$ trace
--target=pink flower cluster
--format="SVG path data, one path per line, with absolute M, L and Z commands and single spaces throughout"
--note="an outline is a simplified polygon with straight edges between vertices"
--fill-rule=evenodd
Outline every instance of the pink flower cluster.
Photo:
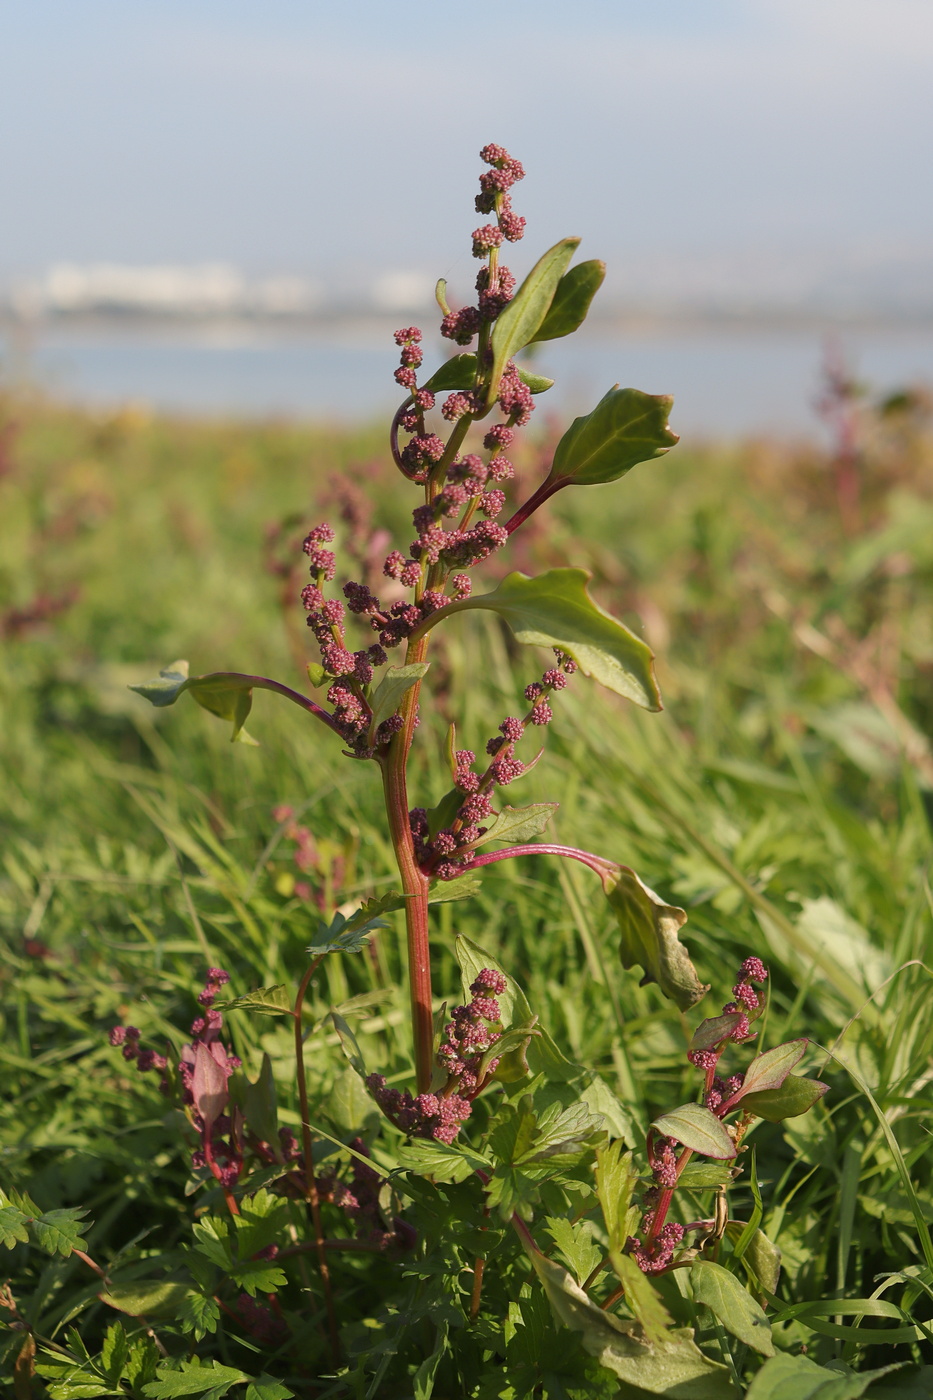
M 484 1022 L 497 1023 L 500 1017 L 500 1008 L 496 997 L 504 992 L 507 984 L 502 974 L 493 969 L 483 968 L 471 985 L 472 1000 L 466 1005 L 454 1007 L 437 1054 L 437 1063 L 447 1076 L 446 1083 L 435 1093 L 423 1093 L 413 1098 L 410 1093 L 389 1087 L 383 1075 L 369 1075 L 366 1083 L 378 1105 L 390 1120 L 409 1136 L 429 1138 L 448 1144 L 453 1142 L 471 1112 L 472 1100 L 480 1093 L 494 1073 L 499 1061 L 495 1058 L 482 1065 L 485 1054 L 501 1035 Z
M 524 773 L 527 765 L 514 756 L 515 747 L 530 726 L 539 727 L 549 724 L 554 715 L 548 700 L 552 692 L 565 688 L 568 676 L 575 672 L 576 664 L 568 655 L 555 648 L 557 666 L 546 669 L 540 680 L 527 685 L 524 694 L 532 707 L 523 718 L 509 716 L 499 725 L 499 735 L 487 741 L 486 752 L 491 760 L 483 773 L 474 772 L 476 753 L 465 749 L 456 751 L 455 785 L 465 796 L 451 825 L 430 838 L 427 811 L 422 808 L 412 809 L 409 817 L 416 857 L 424 870 L 443 880 L 456 878 L 470 862 L 473 846 L 489 828 L 481 823 L 494 815 L 491 794 L 496 786 L 506 786 Z

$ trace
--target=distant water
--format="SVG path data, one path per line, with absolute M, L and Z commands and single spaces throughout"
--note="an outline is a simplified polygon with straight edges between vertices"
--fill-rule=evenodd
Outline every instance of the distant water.
M 207 328 L 199 332 L 55 329 L 47 332 L 29 349 L 26 370 L 34 383 L 72 401 L 103 407 L 131 402 L 183 413 L 318 418 L 342 421 L 373 418 L 397 405 L 400 395 L 391 377 L 398 358 L 388 325 L 359 324 L 306 334 L 276 334 L 239 326 Z M 533 367 L 558 381 L 539 403 L 562 416 L 586 411 L 616 382 L 676 397 L 672 424 L 684 435 L 719 437 L 762 433 L 799 434 L 813 431 L 824 339 L 818 332 L 721 328 L 627 330 L 612 334 L 593 326 L 571 339 L 538 346 Z M 918 381 L 933 385 L 933 328 L 850 331 L 839 337 L 852 371 L 879 394 Z M 11 349 L 0 343 L 3 367 L 10 365 Z M 451 348 L 439 343 L 434 348 L 440 356 Z

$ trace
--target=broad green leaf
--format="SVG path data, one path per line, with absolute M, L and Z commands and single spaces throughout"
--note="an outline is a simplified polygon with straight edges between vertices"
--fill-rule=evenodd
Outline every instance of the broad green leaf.
M 525 644 L 559 648 L 571 655 L 583 672 L 615 692 L 652 711 L 663 708 L 653 670 L 653 655 L 649 646 L 596 604 L 586 589 L 590 574 L 582 569 L 557 568 L 533 578 L 516 571 L 508 575 L 494 591 L 455 602 L 427 618 L 420 630 L 425 631 L 450 614 L 475 608 L 494 611 L 506 620 L 518 641 Z
M 604 1079 L 597 1072 L 583 1071 L 583 1078 L 578 1085 L 579 1097 L 591 1112 L 601 1116 L 611 1137 L 620 1139 L 629 1144 L 633 1144 L 637 1135 L 630 1113 Z
M 622 477 L 636 464 L 665 455 L 680 439 L 669 428 L 667 420 L 674 400 L 668 396 L 647 394 L 631 388 L 621 389 L 617 386 L 608 392 L 589 415 L 575 419 L 557 446 L 548 481 L 576 485 L 605 483 Z
M 88 1214 L 87 1210 L 75 1208 L 53 1210 L 37 1215 L 30 1223 L 31 1232 L 37 1244 L 49 1254 L 67 1257 L 76 1249 L 87 1250 L 87 1241 L 81 1236 L 82 1218 Z
M 677 935 L 687 920 L 686 913 L 677 906 L 669 906 L 628 867 L 620 866 L 617 873 L 603 877 L 603 887 L 617 920 L 621 932 L 620 956 L 623 967 L 629 969 L 638 963 L 644 971 L 643 983 L 656 982 L 664 995 L 673 1000 L 681 1011 L 687 1010 L 702 998 L 709 989 L 709 985 L 700 983 L 690 957 Z
M 850 1376 L 819 1366 L 805 1357 L 779 1353 L 768 1360 L 754 1378 L 748 1390 L 746 1400 L 858 1400 L 873 1382 L 898 1368 L 898 1364 Z
M 535 338 L 549 311 L 559 283 L 580 241 L 578 238 L 567 238 L 558 243 L 542 256 L 529 273 L 513 298 L 502 311 L 493 326 L 491 337 L 492 364 L 487 402 L 490 406 L 495 400 L 501 375 L 508 361 Z
M 585 319 L 591 304 L 605 277 L 606 265 L 600 260 L 588 260 L 572 268 L 560 279 L 550 307 L 531 344 L 563 337 L 576 331 Z
M 477 356 L 472 353 L 461 353 L 453 356 L 443 363 L 425 383 L 423 389 L 433 393 L 449 390 L 469 390 L 473 388 L 476 378 Z
M 697 1190 L 715 1189 L 732 1182 L 732 1170 L 727 1166 L 714 1163 L 691 1162 L 682 1169 L 678 1179 L 678 1188 Z
M 688 1103 L 655 1119 L 651 1126 L 660 1134 L 675 1139 L 687 1147 L 703 1155 L 719 1159 L 733 1159 L 736 1155 L 736 1146 L 723 1124 L 707 1107 L 696 1103 Z
M 507 1031 L 514 1026 L 527 1026 L 534 1021 L 539 1034 L 533 1038 L 527 1049 L 527 1060 L 532 1074 L 544 1073 L 548 1080 L 566 1083 L 582 1078 L 587 1073 L 565 1057 L 544 1028 L 538 1023 L 523 991 L 504 969 L 498 959 L 464 935 L 458 935 L 455 950 L 461 970 L 465 998 L 469 998 L 469 987 L 483 968 L 491 968 L 501 973 L 506 981 L 506 990 L 497 997 L 500 1007 L 502 1023 Z
M 287 1277 L 282 1267 L 274 1262 L 256 1258 L 243 1261 L 230 1269 L 230 1280 L 243 1289 L 253 1298 L 259 1293 L 266 1294 L 274 1292 L 286 1285 Z
M 296 1394 L 277 1380 L 264 1373 L 249 1384 L 246 1391 L 245 1400 L 290 1400 Z
M 731 1271 L 710 1260 L 699 1258 L 692 1264 L 690 1276 L 695 1302 L 709 1308 L 729 1332 L 763 1355 L 772 1357 L 774 1350 L 770 1324 L 762 1308 Z
M 215 1360 L 208 1365 L 202 1365 L 196 1357 L 188 1361 L 182 1361 L 180 1368 L 173 1362 L 162 1363 L 158 1369 L 158 1379 L 143 1386 L 142 1394 L 152 1400 L 173 1400 L 177 1397 L 192 1396 L 205 1396 L 210 1391 L 218 1397 L 224 1396 L 233 1385 L 250 1382 L 249 1375 L 235 1368 L 222 1365 Z
M 746 1071 L 740 1091 L 740 1095 L 743 1099 L 748 1094 L 779 1089 L 794 1067 L 805 1054 L 808 1042 L 805 1037 L 779 1046 L 754 1058 Z
M 178 1321 L 185 1331 L 193 1334 L 196 1341 L 200 1341 L 206 1333 L 214 1333 L 220 1320 L 220 1308 L 213 1298 L 194 1289 L 189 1289 L 177 1314 Z
M 541 803 L 519 808 L 507 806 L 502 809 L 484 835 L 466 849 L 471 849 L 492 841 L 508 841 L 514 844 L 527 842 L 544 831 L 559 806 L 559 803 Z
M 449 881 L 438 881 L 432 884 L 429 891 L 428 900 L 429 904 L 435 904 L 473 897 L 482 890 L 482 881 L 478 875 L 465 875 Z
M 369 702 L 372 713 L 371 730 L 373 734 L 381 723 L 395 714 L 408 690 L 424 677 L 430 666 L 430 662 L 418 662 L 399 667 L 388 666 L 381 674 L 381 679 L 370 697 Z
M 428 809 L 426 814 L 429 836 L 432 841 L 441 830 L 449 829 L 455 821 L 460 808 L 465 800 L 466 795 L 461 789 L 454 787 L 447 792 L 433 808 Z
M 690 1400 L 734 1400 L 737 1395 L 725 1367 L 708 1359 L 694 1343 L 690 1329 L 672 1329 L 664 1342 L 651 1343 L 638 1322 L 624 1322 L 603 1311 L 591 1301 L 567 1271 L 526 1244 L 534 1268 L 544 1288 L 556 1319 L 564 1325 L 580 1333 L 583 1347 L 591 1356 L 629 1385 L 654 1394 L 689 1396 Z
M 489 1046 L 480 1059 L 477 1075 L 478 1080 L 482 1081 L 492 1061 L 498 1061 L 494 1078 L 502 1082 L 514 1082 L 526 1077 L 530 1073 L 527 1061 L 527 1051 L 532 1038 L 541 1034 L 537 1026 L 537 1017 L 533 1016 L 530 1022 L 524 1025 L 511 1027 L 500 1034 L 499 1039 Z
M 638 1175 L 633 1166 L 632 1151 L 624 1151 L 624 1142 L 615 1141 L 597 1150 L 596 1187 L 610 1246 L 614 1248 L 621 1248 L 633 1227 L 634 1219 L 640 1212 L 638 1207 L 632 1208 L 632 1198 L 638 1183 Z
M 189 1290 L 186 1284 L 169 1281 L 149 1281 L 141 1280 L 125 1284 L 113 1283 L 98 1295 L 102 1301 L 118 1311 L 133 1316 L 169 1319 L 177 1317 Z
M 779 1089 L 767 1090 L 742 1096 L 741 1109 L 770 1122 L 780 1122 L 788 1118 L 800 1116 L 812 1108 L 827 1091 L 829 1086 L 820 1081 L 789 1074 Z
M 244 1010 L 266 1015 L 278 1015 L 290 1013 L 292 1009 L 290 993 L 283 983 L 266 988 L 262 988 L 227 1001 L 219 1001 L 215 1003 L 217 1009 L 227 1012 L 235 1010 Z
M 659 1343 L 667 1340 L 673 1321 L 656 1290 L 646 1275 L 642 1272 L 634 1258 L 623 1253 L 618 1249 L 611 1249 L 610 1254 L 611 1265 L 625 1291 L 624 1295 L 627 1306 L 643 1329 L 645 1336 L 650 1343 Z
M 277 1093 L 270 1055 L 264 1052 L 259 1074 L 256 1081 L 251 1081 L 244 1075 L 238 1079 L 238 1096 L 246 1124 L 259 1140 L 267 1144 L 278 1161 L 283 1162 L 279 1140 L 277 1109 Z
M 605 1250 L 594 1240 L 590 1223 L 585 1220 L 574 1222 L 562 1217 L 552 1218 L 546 1219 L 546 1228 L 579 1282 L 583 1284 L 589 1276 L 603 1261 Z
M 322 1110 L 327 1118 L 340 1130 L 352 1134 L 360 1130 L 368 1119 L 378 1115 L 372 1100 L 359 1074 L 350 1064 L 336 1075 L 331 1092 L 322 1105 Z
M 772 1294 L 776 1293 L 781 1271 L 781 1251 L 760 1229 L 756 1229 L 751 1236 L 742 1255 L 742 1262 L 747 1271 L 754 1277 L 754 1281 L 758 1287 Z M 739 1222 L 728 1222 L 725 1232 L 735 1244 L 744 1233 L 744 1226 Z
M 399 1149 L 398 1156 L 399 1165 L 404 1170 L 427 1176 L 437 1182 L 454 1183 L 464 1181 L 477 1170 L 491 1171 L 494 1165 L 490 1158 L 467 1147 L 441 1143 L 432 1139 L 414 1139 Z
M 693 1035 L 689 1047 L 691 1051 L 711 1049 L 729 1038 L 744 1014 L 741 1010 L 722 1014 L 714 1018 L 707 1019 L 700 1023 Z
M 516 1165 L 527 1166 L 576 1154 L 580 1147 L 605 1141 L 605 1133 L 601 1118 L 592 1114 L 584 1103 L 578 1101 L 561 1110 L 556 1103 L 539 1115 L 532 1143 L 527 1149 L 513 1158 Z

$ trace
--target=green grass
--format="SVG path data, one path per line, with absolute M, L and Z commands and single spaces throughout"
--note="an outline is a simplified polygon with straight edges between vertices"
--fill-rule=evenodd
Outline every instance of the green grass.
M 666 712 L 648 716 L 577 679 L 557 701 L 543 761 L 522 783 L 521 800 L 560 800 L 556 837 L 624 862 L 690 917 L 684 935 L 716 1012 L 744 955 L 759 953 L 773 970 L 763 1046 L 804 1035 L 816 1042 L 803 1072 L 822 1071 L 832 1090 L 811 1115 L 754 1131 L 766 1231 L 783 1250 L 781 1346 L 864 1368 L 932 1358 L 933 919 L 930 760 L 905 761 L 902 742 L 933 724 L 933 517 L 929 443 L 879 431 L 867 459 L 863 529 L 852 539 L 839 531 L 829 465 L 816 451 L 771 445 L 675 452 L 611 487 L 563 492 L 551 534 L 537 526 L 519 546 L 526 570 L 567 562 L 594 570 L 596 595 L 654 644 Z M 118 1020 L 137 1023 L 150 1043 L 183 1043 L 206 962 L 229 968 L 235 993 L 300 977 L 315 911 L 290 893 L 294 867 L 271 810 L 290 803 L 318 841 L 319 866 L 306 875 L 330 907 L 392 886 L 394 872 L 374 769 L 346 761 L 326 731 L 268 695 L 258 695 L 250 726 L 262 747 L 229 746 L 226 729 L 190 703 L 157 713 L 125 688 L 180 655 L 198 672 L 237 668 L 298 682 L 299 632 L 287 629 L 278 580 L 264 568 L 264 526 L 295 512 L 305 525 L 321 518 L 333 474 L 366 480 L 377 504 L 375 521 L 408 538 L 384 471 L 355 469 L 383 451 L 376 433 L 97 417 L 21 401 L 4 408 L 17 427 L 0 487 L 0 619 L 43 594 L 78 588 L 77 600 L 45 624 L 15 629 L 0 644 L 2 1063 L 5 1107 L 0 1135 L 0 1185 L 26 1188 L 43 1209 L 80 1204 L 90 1211 L 89 1252 L 112 1267 L 173 1249 L 185 1235 L 187 1152 L 177 1121 L 146 1076 L 128 1075 L 105 1035 Z M 435 989 L 440 1000 L 459 995 L 452 935 L 466 932 L 503 960 L 565 1052 L 600 1069 L 640 1123 L 696 1093 L 684 1054 L 692 1023 L 621 967 L 598 881 L 586 871 L 535 858 L 490 867 L 477 897 L 435 910 Z M 479 749 L 536 674 L 538 660 L 474 614 L 451 627 L 434 661 L 441 692 L 424 721 L 414 786 L 425 806 L 444 793 L 443 733 L 456 718 L 459 743 Z M 398 915 L 370 954 L 328 960 L 312 994 L 316 1016 L 362 992 L 379 995 L 353 1019 L 368 1066 L 404 1078 L 410 1066 Z M 48 1337 L 76 1318 L 89 1339 L 111 1320 L 77 1259 L 49 1262 L 19 1246 L 9 1261 L 14 1295 Z M 271 1053 L 284 1122 L 298 1122 L 288 1039 L 279 1021 L 230 1016 L 232 1039 L 251 1076 Z M 331 1090 L 346 1061 L 324 1026 L 312 1036 L 312 1113 L 335 1122 Z M 900 1306 L 915 1339 L 885 1343 L 885 1321 L 829 1304 L 877 1295 Z M 734 1192 L 733 1211 L 746 1219 L 754 1205 L 748 1188 Z

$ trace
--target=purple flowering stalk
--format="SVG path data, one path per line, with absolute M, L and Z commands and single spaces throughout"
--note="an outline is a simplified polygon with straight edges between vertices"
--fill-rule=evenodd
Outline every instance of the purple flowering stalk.
M 203 707 L 233 722 L 233 737 L 242 739 L 254 688 L 282 694 L 338 734 L 348 757 L 378 763 L 405 908 L 416 1096 L 397 1100 L 380 1086 L 376 1094 L 394 1122 L 427 1124 L 447 1135 L 482 1084 L 471 1082 L 485 1020 L 478 991 L 464 1017 L 474 1041 L 449 1038 L 459 1049 L 437 1097 L 427 896 L 432 882 L 453 880 L 488 863 L 533 852 L 581 859 L 600 875 L 607 890 L 623 868 L 601 857 L 554 845 L 526 845 L 513 815 L 510 828 L 523 842 L 485 856 L 476 852 L 503 815 L 496 796 L 534 765 L 519 751 L 528 732 L 539 733 L 553 718 L 552 700 L 578 668 L 650 710 L 660 708 L 650 650 L 588 597 L 583 571 L 559 568 L 535 579 L 511 573 L 494 593 L 475 595 L 470 571 L 506 545 L 511 535 L 543 501 L 565 486 L 615 480 L 637 463 L 661 455 L 678 440 L 666 426 L 671 399 L 612 389 L 588 418 L 577 419 L 558 444 L 546 481 L 503 525 L 507 486 L 515 471 L 508 454 L 534 411 L 534 396 L 552 383 L 522 369 L 514 358 L 527 344 L 569 334 L 581 324 L 605 271 L 596 260 L 566 271 L 579 239 L 564 239 L 541 258 L 520 287 L 500 254 L 524 234 L 525 220 L 512 206 L 512 195 L 525 170 L 501 145 L 485 145 L 475 209 L 488 220 L 472 232 L 472 252 L 480 262 L 473 304 L 452 308 L 439 282 L 440 334 L 461 350 L 425 379 L 422 329 L 411 325 L 395 332 L 400 361 L 394 377 L 406 394 L 390 426 L 390 450 L 401 475 L 421 493 L 412 513 L 413 536 L 406 548 L 391 548 L 383 558 L 380 587 L 368 548 L 361 577 L 337 581 L 336 529 L 325 520 L 310 529 L 303 544 L 310 576 L 300 595 L 319 659 L 307 666 L 313 688 L 326 688 L 326 706 L 271 679 L 234 673 L 188 678 L 186 663 L 178 663 L 140 691 L 157 705 L 171 704 L 186 688 Z M 433 627 L 477 606 L 501 612 L 520 640 L 552 645 L 555 661 L 525 688 L 526 711 L 506 717 L 487 741 L 484 759 L 450 741 L 452 789 L 434 809 L 410 801 L 407 774 Z M 344 555 L 360 564 L 359 542 L 349 539 Z M 401 665 L 389 665 L 390 654 L 405 647 Z M 542 831 L 553 807 L 530 834 Z

